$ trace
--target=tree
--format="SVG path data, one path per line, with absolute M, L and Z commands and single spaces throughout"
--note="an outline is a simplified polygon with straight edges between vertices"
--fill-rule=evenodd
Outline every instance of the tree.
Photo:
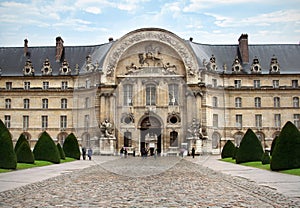
M 0 168 L 7 169 L 16 169 L 17 165 L 17 160 L 16 155 L 14 151 L 13 144 L 10 132 L 9 131 L 4 124 L 0 118 Z
M 231 157 L 232 158 L 234 156 L 235 146 L 232 142 L 231 140 L 227 140 L 227 141 L 224 146 L 221 153 L 221 157 L 223 158 L 227 158 Z
M 300 133 L 296 126 L 291 122 L 289 120 L 284 126 L 281 131 L 278 138 L 274 148 L 274 150 L 272 154 L 272 158 L 270 168 L 275 171 L 289 169 L 300 168 Z
M 60 155 L 60 158 L 64 160 L 66 159 L 65 156 L 65 154 L 60 144 L 58 143 L 57 142 L 57 147 L 59 151 Z
M 70 157 L 75 159 L 80 160 L 80 153 L 78 141 L 74 134 L 72 133 L 66 137 L 66 138 L 63 145 L 63 150 L 64 152 L 66 157 Z
M 20 144 L 16 152 L 17 157 L 17 161 L 20 163 L 28 163 L 33 164 L 35 160 L 34 161 L 34 156 L 27 141 L 23 141 L 22 144 Z
M 255 161 L 261 161 L 262 156 L 264 152 L 262 147 L 261 143 L 255 134 L 251 129 L 248 129 L 246 133 L 242 139 L 240 145 L 239 149 L 236 155 L 236 163 L 241 163 Z
M 264 153 L 261 160 L 263 165 L 268 164 L 270 164 L 270 157 L 268 152 L 264 152 Z
M 51 162 L 56 163 L 60 163 L 60 154 L 54 142 L 47 132 L 43 132 L 39 138 L 34 148 L 33 153 L 36 160 L 42 160 Z
M 270 155 L 272 156 L 276 143 L 278 139 L 278 136 L 276 136 L 273 140 L 271 146 Z
M 17 150 L 23 142 L 27 142 L 28 144 L 29 146 L 29 144 L 24 134 L 21 134 L 18 139 L 15 145 L 14 151 L 17 152 Z

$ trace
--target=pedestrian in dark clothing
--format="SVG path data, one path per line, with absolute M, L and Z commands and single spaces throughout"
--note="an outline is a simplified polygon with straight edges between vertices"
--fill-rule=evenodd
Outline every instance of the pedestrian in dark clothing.
M 90 147 L 88 150 L 88 157 L 90 161 L 92 157 L 92 149 Z
M 124 147 L 123 146 L 120 150 L 120 156 L 122 159 L 124 151 Z
M 195 148 L 193 146 L 192 151 L 192 156 L 194 159 L 195 153 Z
M 127 154 L 128 154 L 127 148 L 125 148 L 124 151 L 124 157 L 127 158 Z
M 84 147 L 82 147 L 82 155 L 84 161 L 86 158 L 86 148 Z

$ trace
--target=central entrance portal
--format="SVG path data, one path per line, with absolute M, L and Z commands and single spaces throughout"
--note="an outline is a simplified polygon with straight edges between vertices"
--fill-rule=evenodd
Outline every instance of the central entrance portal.
M 148 150 L 148 154 L 152 155 L 155 153 L 155 149 L 157 150 L 157 154 L 160 154 L 162 150 L 162 144 L 161 131 L 162 131 L 161 127 L 161 123 L 157 118 L 152 116 L 148 116 L 143 119 L 141 123 L 140 133 L 141 135 L 140 145 L 140 149 L 141 151 L 144 149 Z

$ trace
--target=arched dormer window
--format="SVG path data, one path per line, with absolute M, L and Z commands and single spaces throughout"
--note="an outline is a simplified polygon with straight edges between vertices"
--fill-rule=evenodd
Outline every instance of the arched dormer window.
M 275 74 L 273 73 L 277 74 L 275 73 L 280 73 L 280 67 L 277 59 L 274 54 L 272 58 L 271 57 L 270 68 L 270 74 Z
M 242 66 L 240 61 L 238 57 L 237 56 L 234 60 L 233 64 L 232 65 L 232 72 L 235 73 L 242 72 Z
M 254 73 L 261 73 L 261 67 L 259 61 L 257 57 L 256 56 L 253 60 L 251 67 L 251 72 Z

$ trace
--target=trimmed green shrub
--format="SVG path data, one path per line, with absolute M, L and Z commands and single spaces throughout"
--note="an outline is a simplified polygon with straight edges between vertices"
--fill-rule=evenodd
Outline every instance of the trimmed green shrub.
M 240 148 L 236 146 L 234 150 L 234 152 L 232 158 L 232 159 L 236 159 L 236 155 L 239 149 Z
M 270 157 L 268 152 L 264 152 L 264 153 L 261 160 L 263 165 L 268 164 L 270 164 Z
M 221 153 L 221 158 L 226 158 L 233 157 L 235 149 L 235 147 L 231 140 L 227 140 L 227 141 L 224 146 Z
M 63 145 L 63 150 L 64 152 L 66 157 L 70 157 L 75 159 L 80 160 L 80 153 L 78 141 L 74 134 L 72 133 L 66 137 L 66 138 Z
M 15 145 L 14 151 L 17 152 L 17 150 L 23 142 L 27 142 L 28 144 L 29 145 L 28 141 L 26 140 L 28 139 L 26 139 L 24 134 L 21 134 L 18 139 Z
M 13 144 L 10 132 L 9 131 L 4 124 L 0 118 L 0 168 L 7 169 L 16 169 L 17 165 L 17 160 L 16 155 L 14 151 Z
M 57 147 L 52 139 L 47 132 L 43 132 L 37 142 L 34 148 L 33 153 L 36 160 L 42 160 L 51 162 L 56 163 L 60 163 L 60 155 L 58 150 Z
M 34 156 L 27 141 L 23 141 L 21 145 L 20 143 L 19 146 L 16 152 L 17 157 L 17 161 L 20 163 L 26 163 L 33 164 L 34 162 Z
M 273 140 L 271 146 L 270 155 L 272 156 L 276 143 L 278 140 L 278 136 L 276 136 Z
M 246 133 L 242 139 L 240 145 L 239 149 L 236 155 L 236 163 L 241 163 L 255 161 L 261 161 L 262 156 L 264 152 L 262 147 L 261 143 L 255 134 L 251 129 L 248 129 Z
M 280 170 L 292 169 L 296 168 L 300 168 L 300 133 L 296 126 L 291 122 L 289 120 L 283 127 L 281 132 L 280 133 L 273 152 L 272 157 L 270 168 L 275 171 Z
M 65 154 L 60 144 L 58 143 L 57 142 L 57 147 L 60 154 L 60 158 L 64 160 L 65 160 Z

